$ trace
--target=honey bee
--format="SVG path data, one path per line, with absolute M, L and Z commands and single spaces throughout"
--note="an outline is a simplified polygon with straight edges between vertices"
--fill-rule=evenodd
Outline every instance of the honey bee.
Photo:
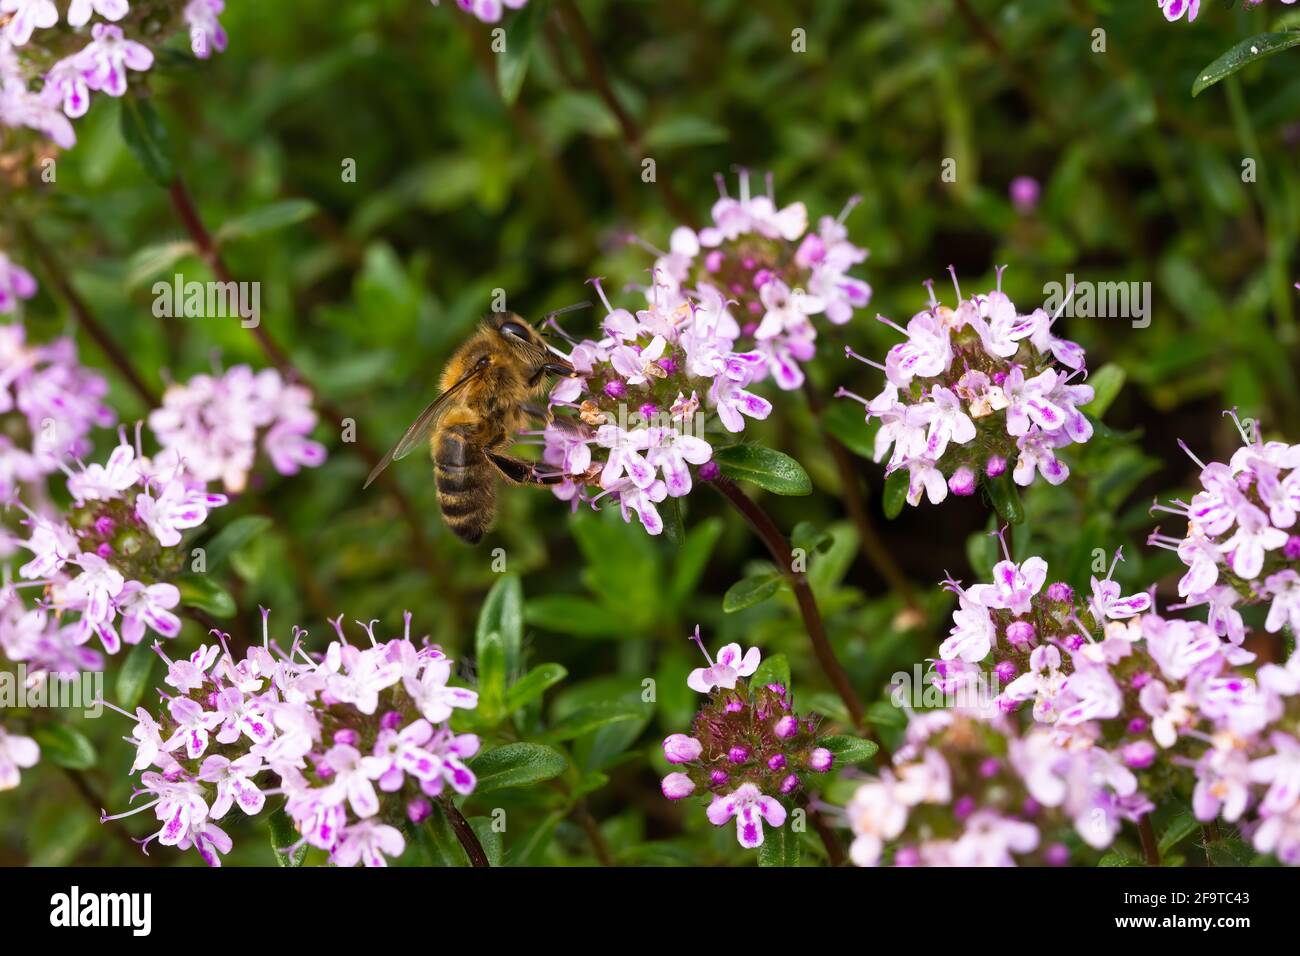
M 452 356 L 441 373 L 441 392 L 419 415 L 392 450 L 372 469 L 363 487 L 368 487 L 391 462 L 405 457 L 416 448 L 428 442 L 433 460 L 438 503 L 449 529 L 467 543 L 477 544 L 490 526 L 495 512 L 497 477 L 511 484 L 549 485 L 562 480 L 562 476 L 545 476 L 531 463 L 504 453 L 531 415 L 545 416 L 545 412 L 529 402 L 544 389 L 547 375 L 575 376 L 574 366 L 552 350 L 535 329 L 516 314 L 493 314 Z

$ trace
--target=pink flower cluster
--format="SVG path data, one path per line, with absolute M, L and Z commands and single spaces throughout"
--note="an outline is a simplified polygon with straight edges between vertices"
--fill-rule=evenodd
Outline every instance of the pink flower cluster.
M 741 679 L 755 674 L 761 658 L 757 647 L 742 654 L 739 644 L 723 646 L 715 663 L 704 647 L 697 628 L 694 637 L 709 665 L 692 671 L 687 681 L 691 689 L 710 696 L 696 716 L 691 735 L 672 734 L 662 744 L 666 760 L 679 768 L 662 779 L 662 792 L 669 800 L 685 799 L 700 790 L 713 794 L 706 816 L 713 825 L 722 827 L 734 819 L 739 843 L 746 848 L 756 848 L 764 842 L 763 823 L 779 828 L 784 824 L 788 813 L 780 798 L 788 798 L 802 786 L 801 772 L 824 773 L 833 766 L 833 754 L 817 744 L 817 718 L 800 718 L 793 713 L 788 690 L 779 684 L 749 686 Z
M 455 0 L 458 7 L 486 23 L 496 23 L 502 18 L 505 8 L 514 9 L 520 9 L 527 5 L 528 0 Z M 430 0 L 434 6 L 439 6 L 439 0 Z
M 1199 14 L 1201 0 L 1157 0 L 1159 6 L 1168 21 L 1175 21 L 1180 19 L 1186 14 L 1189 23 L 1195 20 Z M 1259 5 L 1265 0 L 1242 0 L 1244 7 L 1251 7 Z M 1285 4 L 1294 4 L 1297 0 L 1280 0 Z
M 154 62 L 154 52 L 141 41 L 127 34 L 128 29 L 143 37 L 128 0 L 69 0 L 66 15 L 67 30 L 58 30 L 59 12 L 54 0 L 0 0 L 0 13 L 10 15 L 0 34 L 0 125 L 36 129 L 64 150 L 75 145 L 76 137 L 71 121 L 87 113 L 92 91 L 120 98 L 127 90 L 129 73 L 149 71 Z M 188 0 L 180 11 L 179 21 L 160 31 L 165 36 L 180 29 L 187 31 L 194 56 L 205 59 L 226 48 L 228 38 L 217 17 L 224 11 L 224 0 Z M 69 42 L 80 44 L 43 71 L 32 65 L 56 56 Z M 150 25 L 150 37 L 158 36 L 156 22 Z M 85 43 L 84 32 L 89 23 L 90 40 Z M 40 56 L 24 56 L 36 48 Z M 93 14 L 103 19 L 90 25 Z
M 94 428 L 113 425 L 115 413 L 102 401 L 109 390 L 105 379 L 78 363 L 75 341 L 65 336 L 46 344 L 28 343 L 24 326 L 16 322 L 0 326 L 0 424 L 0 497 L 10 501 L 24 485 L 43 483 L 45 477 L 58 470 L 62 461 L 87 455 L 92 448 L 88 437 Z M 0 530 L 0 558 L 12 553 L 13 539 Z M 4 283 L 4 259 L 0 255 L 0 289 Z
M 1284 665 L 1249 667 L 1256 658 L 1203 623 L 1169 618 L 1154 612 L 1149 594 L 1124 597 L 1113 580 L 1093 578 L 1089 598 L 1078 602 L 1070 586 L 1057 582 L 1046 586 L 1047 564 L 1033 556 L 1017 565 L 1008 558 L 997 566 L 993 582 L 964 589 L 950 581 L 961 602 L 931 678 L 945 695 L 977 687 L 1002 690 L 973 704 L 912 717 L 907 747 L 896 756 L 894 771 L 864 786 L 849 806 L 856 862 L 873 865 L 892 841 L 895 863 L 1004 864 L 1033 853 L 1047 862 L 1067 863 L 1065 822 L 1094 850 L 1110 846 L 1125 821 L 1136 821 L 1176 793 L 1190 792 L 1193 813 L 1199 821 L 1223 820 L 1238 827 L 1257 851 L 1300 865 L 1300 742 L 1293 732 L 1300 714 L 1300 654 Z M 945 810 L 920 813 L 922 804 L 941 806 Z M 905 833 L 914 816 L 919 829 Z
M 765 364 L 758 352 L 735 352 L 739 329 L 716 289 L 670 307 L 663 297 L 636 313 L 611 305 L 598 280 L 593 280 L 607 311 L 600 340 L 573 341 L 568 357 L 578 375 L 561 381 L 551 390 L 550 406 L 572 408 L 578 415 L 555 416 L 542 433 L 543 460 L 565 478 L 554 490 L 563 500 L 588 500 L 594 505 L 608 493 L 616 496 L 626 521 L 633 511 L 650 534 L 662 533 L 663 521 L 656 506 L 670 496 L 682 497 L 692 490 L 692 465 L 707 479 L 713 471 L 713 447 L 704 436 L 707 425 L 704 408 L 712 410 L 726 432 L 742 432 L 746 418 L 766 419 L 772 404 L 747 389 Z M 588 499 L 586 485 L 602 489 Z
M 742 317 L 733 337 L 764 360 L 752 373 L 751 382 L 771 377 L 783 391 L 801 388 L 805 376 L 800 364 L 813 358 L 817 333 L 811 317 L 824 314 L 835 325 L 847 324 L 855 310 L 867 306 L 873 293 L 869 284 L 848 274 L 868 257 L 867 250 L 850 243 L 844 221 L 858 199 L 851 200 L 838 217 L 822 216 L 816 232 L 809 232 L 808 210 L 803 202 L 777 207 L 771 174 L 767 176 L 767 195 L 751 195 L 748 171 L 740 172 L 739 197 L 729 197 L 723 177 L 717 176 L 720 197 L 711 210 L 712 225 L 697 232 L 683 225 L 672 232 L 667 253 L 646 245 L 656 255 L 654 301 L 665 287 L 668 308 L 714 296 L 736 306 Z
M 220 481 L 228 492 L 237 493 L 244 489 L 258 449 L 258 439 L 276 471 L 289 476 L 304 467 L 316 467 L 325 460 L 325 447 L 307 437 L 318 421 L 307 388 L 287 382 L 275 368 L 256 371 L 245 365 L 237 365 L 218 375 L 201 374 L 166 389 L 161 406 L 149 415 L 149 425 L 164 448 L 177 454 L 190 474 L 205 482 Z
M 156 718 L 141 706 L 133 716 L 136 757 L 131 772 L 140 772 L 145 803 L 110 820 L 151 809 L 161 826 L 143 842 L 196 850 L 213 867 L 233 844 L 219 823 L 234 806 L 250 817 L 264 810 L 267 794 L 277 794 L 302 838 L 278 851 L 291 854 L 308 845 L 328 852 L 331 864 L 381 866 L 404 852 L 403 821 L 421 822 L 433 811 L 429 799 L 442 797 L 446 788 L 468 795 L 477 782 L 464 761 L 479 751 L 477 736 L 452 732 L 448 724 L 454 709 L 477 707 L 477 693 L 449 685 L 452 662 L 438 647 L 411 639 L 409 612 L 403 637 L 377 640 L 373 623 L 362 624 L 369 646 L 349 643 L 342 629 L 342 616 L 331 622 L 338 636 L 321 655 L 305 649 L 306 631 L 295 626 L 287 651 L 271 640 L 267 631 L 268 612 L 263 610 L 263 640 L 237 661 L 219 632 L 220 646 L 203 646 L 187 659 L 168 660 L 166 709 Z
M 4 253 L 0 251 L 0 314 L 11 314 L 16 312 L 21 300 L 30 299 L 36 294 L 38 286 L 33 276 L 27 270 L 15 263 Z
M 953 276 L 959 302 L 955 310 L 938 303 L 930 282 L 930 307 L 912 317 L 905 328 L 885 318 L 878 317 L 906 339 L 890 349 L 883 366 L 847 349 L 848 355 L 883 371 L 886 379 L 883 391 L 869 400 L 842 389 L 838 392 L 865 405 L 867 418 L 880 420 L 874 450 L 876 462 L 890 454 L 886 474 L 906 468 L 909 475 L 908 504 L 918 505 L 923 495 L 936 505 L 952 494 L 973 495 L 980 481 L 999 478 L 1010 466 L 1015 484 L 1028 486 L 1038 473 L 1051 484 L 1060 484 L 1069 476 L 1068 466 L 1056 456 L 1057 448 L 1089 440 L 1093 426 L 1079 408 L 1093 399 L 1093 388 L 1074 380 L 1086 374 L 1083 348 L 1051 334 L 1055 318 L 1041 308 L 1022 316 L 1001 288 L 1001 268 L 997 290 L 964 300 Z
M 1293 635 L 1300 634 L 1300 517 L 1300 445 L 1261 440 L 1256 422 L 1241 422 L 1232 411 L 1244 444 L 1227 462 L 1202 463 L 1183 445 L 1199 468 L 1200 489 L 1187 503 L 1179 500 L 1155 508 L 1187 519 L 1186 535 L 1181 539 L 1155 531 L 1147 542 L 1175 551 L 1188 569 L 1177 585 L 1186 607 L 1207 607 L 1209 621 L 1216 633 L 1240 645 L 1246 629 L 1236 605 L 1266 602 L 1270 606 L 1264 628 L 1274 634 L 1286 626 Z
M 68 472 L 67 487 L 74 502 L 66 514 L 40 513 L 18 503 L 29 536 L 18 544 L 33 556 L 17 570 L 21 580 L 45 588 L 45 601 L 24 613 L 14 627 L 3 629 L 5 654 L 14 660 L 35 660 L 45 647 L 63 652 L 97 637 L 109 654 L 118 653 L 122 643 L 139 644 L 147 629 L 166 637 L 175 637 L 181 624 L 172 610 L 180 602 L 180 591 L 166 580 L 182 568 L 181 532 L 203 525 L 211 509 L 227 504 L 226 496 L 207 493 L 206 483 L 191 476 L 175 453 L 165 451 L 149 460 L 123 437 L 104 465 L 93 463 Z

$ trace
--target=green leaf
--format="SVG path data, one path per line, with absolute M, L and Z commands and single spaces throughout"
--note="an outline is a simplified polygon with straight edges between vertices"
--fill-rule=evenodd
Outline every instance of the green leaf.
M 42 760 L 47 759 L 62 767 L 75 770 L 86 770 L 92 768 L 97 760 L 96 750 L 91 742 L 78 731 L 62 724 L 51 723 L 41 725 L 32 731 L 32 736 L 40 746 Z
M 1199 829 L 1201 824 L 1191 811 L 1183 811 L 1173 818 L 1168 826 L 1160 836 L 1158 844 L 1161 857 L 1165 857 L 1184 839 Z
M 151 642 L 143 641 L 131 649 L 126 656 L 116 682 L 116 701 L 119 706 L 129 711 L 134 710 L 149 685 L 153 666 L 157 656 L 152 647 Z
M 478 838 L 491 867 L 500 867 L 502 863 L 503 844 L 501 832 L 493 828 L 493 821 L 486 817 L 474 817 L 468 821 L 472 829 Z
M 1097 863 L 1097 867 L 1139 867 L 1143 865 L 1141 861 L 1128 856 L 1118 851 L 1112 851 L 1105 854 Z
M 269 204 L 228 220 L 217 232 L 215 238 L 219 245 L 232 240 L 247 238 L 272 232 L 303 221 L 315 215 L 318 207 L 313 202 L 303 199 L 289 199 Z
M 506 693 L 505 706 L 506 712 L 512 713 L 541 697 L 547 689 L 563 680 L 567 675 L 567 670 L 558 663 L 547 663 L 535 667 L 513 684 Z
M 556 742 L 573 739 L 592 733 L 612 724 L 642 720 L 648 711 L 644 704 L 618 701 L 608 701 L 602 703 L 585 706 L 568 714 L 554 724 L 544 735 L 545 741 Z
M 291 853 L 286 851 L 303 840 L 292 819 L 281 805 L 270 816 L 268 821 L 271 845 L 277 864 L 281 867 L 300 867 L 305 859 L 308 847 L 305 841 Z
M 477 778 L 476 794 L 487 793 L 509 788 L 526 786 L 555 778 L 567 770 L 568 762 L 560 752 L 548 746 L 532 743 L 520 742 L 505 745 L 486 752 L 471 761 L 470 766 Z
M 1093 387 L 1095 395 L 1093 400 L 1082 408 L 1095 418 L 1101 419 L 1121 390 L 1126 378 L 1126 374 L 1123 368 L 1112 362 L 1104 365 L 1089 377 L 1088 384 Z
M 661 120 L 653 124 L 647 131 L 644 138 L 645 146 L 650 149 L 666 150 L 676 147 L 710 145 L 725 142 L 731 137 L 726 127 L 702 117 L 687 115 L 682 115 Z
M 476 666 L 477 670 L 479 699 L 478 710 L 488 725 L 493 725 L 500 719 L 505 710 L 506 680 L 505 655 L 502 641 L 497 633 L 491 632 L 480 639 L 477 643 Z
M 762 660 L 751 679 L 751 685 L 759 687 L 774 683 L 779 684 L 786 688 L 787 692 L 791 689 L 791 671 L 788 659 L 784 654 L 774 654 Z
M 169 187 L 176 177 L 173 151 L 167 133 L 150 100 L 134 95 L 121 98 L 120 127 L 124 142 L 149 177 L 162 186 Z
M 813 522 L 801 521 L 792 529 L 790 537 L 791 546 L 795 549 L 802 549 L 806 554 L 823 553 L 831 547 L 834 539 L 830 533 L 816 526 Z
M 879 428 L 879 419 L 866 419 L 861 405 L 853 400 L 836 400 L 827 405 L 821 414 L 821 423 L 823 428 L 849 450 L 859 456 L 870 460 L 874 460 L 874 445 L 875 435 Z
M 498 56 L 498 84 L 501 97 L 507 105 L 513 104 L 519 96 L 528 68 L 536 39 L 545 20 L 550 0 L 536 0 L 512 16 L 506 29 L 505 48 Z
M 734 479 L 747 481 L 775 494 L 800 496 L 811 494 L 812 488 L 811 480 L 800 464 L 789 456 L 757 444 L 745 443 L 714 450 L 713 459 L 721 468 L 724 474 Z
M 1300 31 L 1289 31 L 1282 33 L 1268 33 L 1255 36 L 1242 41 L 1217 58 L 1199 73 L 1192 87 L 1192 97 L 1197 96 L 1203 91 L 1254 62 L 1300 44 Z
M 1210 865 L 1217 867 L 1238 867 L 1251 865 L 1252 861 L 1255 857 L 1254 849 L 1249 844 L 1237 837 L 1229 837 L 1221 840 L 1212 841 L 1206 844 L 1206 854 Z
M 673 564 L 670 592 L 674 606 L 678 606 L 693 595 L 697 584 L 707 565 L 709 558 L 724 527 L 719 518 L 709 518 L 695 526 L 688 532 Z
M 910 481 L 909 472 L 905 469 L 897 469 L 886 478 L 883 495 L 882 506 L 886 518 L 893 520 L 901 513 L 906 502 Z
M 486 634 L 493 633 L 499 635 L 504 650 L 506 674 L 517 673 L 523 638 L 524 612 L 524 602 L 522 586 L 517 575 L 507 574 L 499 578 L 490 590 L 481 608 L 476 627 L 476 641 L 481 641 Z
M 758 862 L 760 867 L 798 867 L 800 855 L 798 835 L 793 832 L 792 826 L 787 825 L 780 827 L 764 827 L 764 842 L 758 849 Z
M 233 617 L 237 610 L 234 599 L 222 586 L 206 577 L 194 575 L 183 575 L 174 581 L 180 592 L 182 605 L 199 609 L 215 617 L 226 619 Z
M 743 579 L 730 587 L 723 598 L 723 612 L 732 613 L 759 604 L 776 594 L 781 587 L 783 578 L 779 572 L 773 571 L 768 573 L 751 576 Z
M 525 615 L 528 623 L 557 633 L 585 637 L 605 637 L 621 635 L 626 631 L 626 623 L 591 600 L 573 595 L 547 595 L 531 599 L 526 606 Z
M 846 764 L 860 764 L 869 761 L 879 751 L 879 746 L 875 742 L 862 738 L 850 735 L 833 735 L 819 740 L 819 744 L 830 750 L 835 757 L 835 766 Z
M 261 515 L 250 515 L 240 517 L 232 521 L 219 532 L 204 546 L 205 558 L 205 573 L 210 573 L 223 565 L 230 555 L 247 543 L 268 530 L 273 523 L 271 518 Z
M 188 240 L 177 240 L 151 245 L 140 249 L 131 255 L 127 262 L 127 274 L 125 282 L 128 289 L 134 289 L 172 269 L 179 260 L 197 253 L 196 247 Z M 167 276 L 169 282 L 174 276 Z
M 1025 514 L 1018 490 L 1012 479 L 1013 468 L 1009 467 L 999 477 L 986 481 L 985 486 L 987 488 L 990 500 L 997 514 L 1008 524 L 1019 524 L 1024 520 Z

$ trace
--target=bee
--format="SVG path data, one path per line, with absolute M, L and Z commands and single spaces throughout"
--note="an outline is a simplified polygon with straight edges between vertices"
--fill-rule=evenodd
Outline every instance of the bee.
M 536 330 L 515 313 L 502 313 L 485 320 L 476 332 L 455 351 L 442 372 L 439 394 L 419 415 L 398 442 L 371 471 L 363 487 L 368 487 L 391 462 L 403 458 L 416 448 L 427 443 L 433 459 L 437 496 L 442 515 L 451 531 L 470 545 L 478 543 L 491 525 L 495 513 L 497 477 L 516 485 L 550 485 L 562 480 L 562 476 L 541 475 L 533 464 L 505 453 L 530 416 L 545 416 L 546 412 L 529 402 L 545 388 L 547 375 L 575 376 L 574 366 L 551 349 Z

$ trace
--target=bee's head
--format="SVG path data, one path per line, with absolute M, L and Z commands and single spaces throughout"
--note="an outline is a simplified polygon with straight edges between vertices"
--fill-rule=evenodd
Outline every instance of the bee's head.
M 574 367 L 561 356 L 555 353 L 535 329 L 518 315 L 511 313 L 493 314 L 488 323 L 505 344 L 533 369 L 531 377 L 535 378 L 545 373 L 569 376 L 574 374 Z

